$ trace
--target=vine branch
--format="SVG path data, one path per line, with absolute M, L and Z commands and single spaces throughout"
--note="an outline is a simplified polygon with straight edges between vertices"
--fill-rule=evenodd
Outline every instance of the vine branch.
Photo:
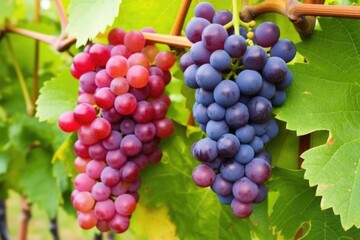
M 9 38 L 7 37 L 5 37 L 6 40 L 8 44 L 8 48 L 10 53 L 10 56 L 13 62 L 14 67 L 22 92 L 25 102 L 27 112 L 29 115 L 33 115 L 35 111 L 35 105 L 32 104 L 32 100 L 31 100 L 29 92 L 27 88 L 25 79 L 21 71 L 19 64 L 17 60 L 16 55 L 11 42 Z
M 240 14 L 242 20 L 247 22 L 253 19 L 257 16 L 264 13 L 270 12 L 274 12 L 279 13 L 289 18 L 290 21 L 292 21 L 297 31 L 301 34 L 305 36 L 311 34 L 314 28 L 315 24 L 315 16 L 333 17 L 348 18 L 360 19 L 360 6 L 350 6 L 328 5 L 323 5 L 324 1 L 323 0 L 305 1 L 305 3 L 301 3 L 296 0 L 288 0 L 290 1 L 282 0 L 277 1 L 271 0 L 265 0 L 265 1 L 253 6 L 248 6 L 243 9 Z
M 187 13 L 191 3 L 191 0 L 183 0 L 181 3 L 177 16 L 174 23 L 170 34 L 173 35 L 180 36 Z
M 61 28 L 61 32 L 64 33 L 66 32 L 66 28 L 68 23 L 66 13 L 62 3 L 61 0 L 55 0 L 55 2 L 59 16 L 60 20 Z

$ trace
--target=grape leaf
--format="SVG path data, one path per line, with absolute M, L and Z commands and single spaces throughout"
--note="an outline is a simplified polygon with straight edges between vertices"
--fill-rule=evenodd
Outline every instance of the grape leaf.
M 40 95 L 36 103 L 37 107 L 36 117 L 38 117 L 40 121 L 49 121 L 56 122 L 60 114 L 64 112 L 73 110 L 76 105 L 77 100 L 79 83 L 73 78 L 68 69 L 65 69 L 56 77 L 49 81 L 45 82 L 44 86 L 40 90 Z
M 23 192 L 31 202 L 36 203 L 41 209 L 45 209 L 49 215 L 50 219 L 56 216 L 56 211 L 59 203 L 60 193 L 59 189 L 57 185 L 55 177 L 52 174 L 52 169 L 51 160 L 52 152 L 41 148 L 34 148 L 28 153 L 26 165 L 21 175 L 20 181 L 23 188 Z
M 310 188 L 307 181 L 303 179 L 304 171 L 289 170 L 278 168 L 274 168 L 271 180 L 269 182 L 269 187 L 271 190 L 279 193 L 279 195 L 273 209 L 270 220 L 276 231 L 281 232 L 285 239 L 294 239 L 294 237 L 300 228 L 303 227 L 302 232 L 302 239 L 338 239 L 348 237 L 353 237 L 355 238 L 360 236 L 360 232 L 353 228 L 345 232 L 342 227 L 339 221 L 339 217 L 334 215 L 331 209 L 323 210 L 320 209 L 320 198 L 315 196 L 315 188 Z
M 161 163 L 156 165 L 147 167 L 142 173 L 142 186 L 140 190 L 140 202 L 145 205 L 159 207 L 164 205 L 168 206 L 169 214 L 173 222 L 176 226 L 177 234 L 180 239 L 211 239 L 215 240 L 220 239 L 252 239 L 251 234 L 255 234 L 259 239 L 272 239 L 272 234 L 268 228 L 267 208 L 266 202 L 256 206 L 253 214 L 250 219 L 238 219 L 232 214 L 229 206 L 221 204 L 218 200 L 215 193 L 209 188 L 200 188 L 195 185 L 190 177 L 193 169 L 198 163 L 192 156 L 190 150 L 192 143 L 199 139 L 202 134 L 200 131 L 194 132 L 187 138 L 185 126 L 176 124 L 176 130 L 171 138 L 163 140 L 161 148 L 164 149 L 164 155 Z
M 298 50 L 307 60 L 306 64 L 297 63 L 291 66 L 295 79 L 288 92 L 288 99 L 284 106 L 276 111 L 277 117 L 282 120 L 286 121 L 289 129 L 296 130 L 298 135 L 301 135 L 320 130 L 327 130 L 329 134 L 328 141 L 324 144 L 306 151 L 302 156 L 305 160 L 302 166 L 305 170 L 305 178 L 309 180 L 311 186 L 317 185 L 316 195 L 321 196 L 321 209 L 333 208 L 335 214 L 340 215 L 342 226 L 347 229 L 354 225 L 360 228 L 360 209 L 358 205 L 360 198 L 360 192 L 357 188 L 360 184 L 359 158 L 360 138 L 360 130 L 358 122 L 360 115 L 359 107 L 360 97 L 360 42 L 360 22 L 354 20 L 330 18 L 320 18 L 319 22 L 322 30 L 318 30 L 308 39 L 297 45 Z
M 77 38 L 76 45 L 78 47 L 86 44 L 89 38 L 91 40 L 95 38 L 98 33 L 105 31 L 107 26 L 112 25 L 114 20 L 117 16 L 119 12 L 119 7 L 122 1 L 120 0 L 111 0 L 105 1 L 89 0 L 85 1 L 81 0 L 73 0 L 70 5 L 68 9 L 69 19 L 69 23 L 67 27 L 67 31 L 69 36 Z
M 10 17 L 12 13 L 15 8 L 14 6 L 14 2 L 11 0 L 2 0 L 4 1 L 0 1 L 0 10 L 1 8 L 0 15 L 0 24 L 1 26 L 4 22 L 4 19 Z
M 187 101 L 186 97 L 182 94 L 181 89 L 184 84 L 183 80 L 179 79 L 175 77 L 172 77 L 171 81 L 166 87 L 166 91 L 168 94 L 170 98 L 172 103 L 168 111 L 167 116 L 177 122 L 183 125 L 186 125 L 189 117 L 191 113 L 187 107 L 186 109 L 186 101 Z

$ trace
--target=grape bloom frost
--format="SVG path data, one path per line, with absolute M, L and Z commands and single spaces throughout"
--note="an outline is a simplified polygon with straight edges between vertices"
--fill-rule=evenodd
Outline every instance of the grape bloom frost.
M 74 190 L 71 196 L 72 203 L 77 212 L 78 223 L 84 229 L 90 229 L 96 227 L 100 232 L 112 231 L 118 233 L 125 232 L 129 227 L 131 215 L 135 210 L 139 197 L 138 190 L 141 186 L 140 171 L 149 164 L 158 163 L 162 157 L 162 151 L 159 147 L 160 139 L 169 137 L 174 129 L 174 124 L 166 115 L 171 100 L 164 92 L 166 85 L 172 80 L 169 70 L 175 62 L 175 58 L 172 53 L 165 51 L 160 52 L 154 44 L 146 42 L 142 32 L 138 31 L 125 32 L 122 28 L 115 28 L 108 33 L 108 45 L 95 43 L 86 46 L 83 52 L 78 53 L 74 58 L 71 70 L 72 75 L 78 80 L 80 85 L 77 105 L 73 111 L 64 112 L 59 118 L 58 123 L 60 128 L 66 132 L 77 132 L 77 139 L 74 145 L 74 150 L 77 156 L 74 162 L 74 166 L 78 174 L 74 180 Z M 142 31 L 151 31 L 150 28 Z
M 234 25 L 227 29 L 223 26 L 233 20 L 232 13 L 226 10 L 216 11 L 210 3 L 202 2 L 195 7 L 195 18 L 191 19 L 185 28 L 186 36 L 193 44 L 189 51 L 180 58 L 180 67 L 184 74 L 184 81 L 187 86 L 196 90 L 195 95 L 196 102 L 193 106 L 193 115 L 202 130 L 206 133 L 206 137 L 194 143 L 191 150 L 193 155 L 200 163 L 192 172 L 192 177 L 195 184 L 201 187 L 210 187 L 217 195 L 220 202 L 231 206 L 233 214 L 240 218 L 248 217 L 253 211 L 253 204 L 262 202 L 267 197 L 267 188 L 265 184 L 271 175 L 271 156 L 263 147 L 278 134 L 279 129 L 275 120 L 271 118 L 273 107 L 281 106 L 286 98 L 285 89 L 291 84 L 293 77 L 287 65 L 295 56 L 296 52 L 295 45 L 287 39 L 279 39 L 280 30 L 273 22 L 265 22 L 252 29 L 252 23 L 239 27 L 239 34 L 235 34 Z

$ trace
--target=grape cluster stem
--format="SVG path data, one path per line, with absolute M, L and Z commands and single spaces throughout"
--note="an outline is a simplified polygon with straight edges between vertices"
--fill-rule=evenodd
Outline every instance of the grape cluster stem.
M 293 22 L 295 28 L 301 35 L 305 36 L 309 35 L 313 32 L 315 24 L 315 16 L 332 17 L 347 18 L 360 19 L 360 6 L 350 6 L 328 5 L 323 5 L 324 1 L 313 1 L 317 4 L 301 3 L 296 0 L 280 0 L 282 1 L 274 0 L 266 0 L 256 5 L 244 7 L 240 14 L 242 20 L 247 22 L 264 13 L 273 12 L 279 13 L 287 17 L 291 21 Z

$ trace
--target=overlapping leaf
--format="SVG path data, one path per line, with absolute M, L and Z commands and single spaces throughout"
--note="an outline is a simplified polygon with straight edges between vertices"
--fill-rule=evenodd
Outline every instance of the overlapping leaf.
M 296 64 L 290 68 L 294 74 L 294 81 L 288 92 L 288 99 L 284 107 L 277 111 L 277 117 L 287 122 L 287 127 L 296 131 L 300 135 L 320 130 L 326 130 L 330 133 L 327 143 L 318 147 L 313 148 L 305 153 L 303 167 L 306 171 L 305 178 L 309 180 L 311 186 L 317 185 L 317 195 L 322 196 L 321 203 L 321 209 L 333 208 L 335 213 L 340 215 L 343 228 L 348 229 L 354 225 L 360 228 L 360 209 L 358 205 L 360 198 L 360 127 L 359 123 L 360 115 L 359 103 L 360 99 L 360 21 L 330 18 L 320 18 L 319 22 L 322 30 L 316 32 L 308 39 L 297 45 L 298 50 L 307 60 L 307 64 Z
M 242 220 L 234 217 L 229 206 L 224 205 L 219 202 L 214 192 L 209 188 L 202 189 L 198 187 L 192 182 L 191 175 L 193 169 L 197 164 L 191 154 L 190 150 L 192 143 L 201 137 L 201 132 L 194 133 L 188 137 L 186 133 L 186 128 L 177 124 L 177 129 L 171 138 L 164 140 L 162 146 L 164 150 L 164 156 L 161 164 L 151 166 L 143 172 L 142 177 L 143 184 L 140 193 L 142 202 L 151 206 L 161 206 L 166 205 L 169 210 L 169 215 L 176 226 L 177 234 L 180 239 L 194 240 L 201 239 L 210 239 L 214 240 L 227 239 L 251 239 L 253 233 L 260 239 L 273 239 L 269 227 L 266 202 L 256 206 L 254 213 L 250 219 Z
M 278 192 L 279 196 L 273 208 L 273 211 L 270 219 L 276 231 L 281 232 L 285 239 L 294 239 L 294 237 L 302 226 L 301 239 L 338 239 L 354 237 L 355 238 L 360 236 L 360 231 L 358 231 L 354 228 L 345 232 L 342 227 L 339 221 L 339 217 L 334 215 L 331 209 L 323 210 L 320 209 L 320 198 L 315 196 L 315 188 L 310 188 L 307 181 L 303 179 L 303 175 L 304 171 L 298 171 L 276 168 L 273 172 L 273 176 L 269 184 L 269 188 L 273 191 Z
M 81 0 L 73 0 L 70 5 L 68 10 L 69 16 L 69 23 L 67 29 L 68 34 L 77 39 L 76 46 L 78 47 L 86 44 L 88 40 L 94 39 L 99 32 L 104 32 L 106 28 L 112 24 L 114 20 L 117 16 L 119 12 L 119 6 L 122 1 L 120 0 L 109 0 L 105 1 L 89 0 L 85 1 Z
M 40 91 L 40 95 L 37 101 L 37 110 L 36 115 L 40 121 L 49 121 L 56 122 L 60 114 L 64 112 L 73 110 L 76 105 L 78 94 L 78 88 L 79 84 L 71 75 L 68 69 L 65 69 L 56 77 L 51 80 L 46 82 Z

